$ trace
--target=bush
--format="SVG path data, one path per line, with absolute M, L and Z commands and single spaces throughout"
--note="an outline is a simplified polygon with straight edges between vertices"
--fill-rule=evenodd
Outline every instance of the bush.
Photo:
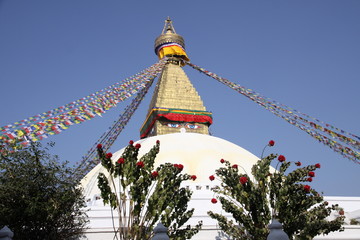
M 330 214 L 332 210 L 340 211 L 340 208 L 336 205 L 328 206 L 328 203 L 323 201 L 323 196 L 313 189 L 308 184 L 314 179 L 316 170 L 320 168 L 320 164 L 311 165 L 298 168 L 286 174 L 286 172 L 292 163 L 287 161 L 283 155 L 276 156 L 272 154 L 267 157 L 261 159 L 252 168 L 252 177 L 246 173 L 241 173 L 237 165 L 232 165 L 227 161 L 222 160 L 225 166 L 216 170 L 216 175 L 222 181 L 221 186 L 213 190 L 215 191 L 224 211 L 232 214 L 233 220 L 230 220 L 220 214 L 209 211 L 208 214 L 213 218 L 217 220 L 222 230 L 236 239 L 266 239 L 269 232 L 267 226 L 273 217 L 282 223 L 284 230 L 288 235 L 290 239 L 311 239 L 320 234 L 327 234 L 333 231 L 342 230 L 343 216 L 338 217 L 331 222 L 326 219 Z M 270 171 L 270 165 L 273 160 L 277 161 L 278 171 Z M 300 166 L 300 161 L 295 165 Z
M 67 167 L 67 163 L 59 163 L 57 156 L 52 156 L 48 153 L 48 149 L 42 147 L 40 143 L 33 143 L 30 147 L 13 150 L 11 146 L 1 145 L 0 150 L 1 155 L 0 162 L 0 226 L 7 225 L 14 233 L 14 240 L 19 239 L 42 239 L 50 239 L 54 240 L 59 239 L 76 239 L 80 237 L 86 224 L 86 214 L 83 209 L 85 206 L 84 198 L 81 190 L 72 178 L 73 172 L 72 168 Z

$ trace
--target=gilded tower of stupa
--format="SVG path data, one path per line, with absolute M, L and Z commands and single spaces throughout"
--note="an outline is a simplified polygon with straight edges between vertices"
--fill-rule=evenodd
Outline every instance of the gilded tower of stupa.
M 176 33 L 171 21 L 169 18 L 165 21 L 165 25 L 161 34 L 155 41 L 155 53 L 158 55 L 159 59 L 166 58 L 167 62 L 155 89 L 146 119 L 141 129 L 141 138 L 179 132 L 188 132 L 205 134 L 209 134 L 209 127 L 212 122 L 212 114 L 207 111 L 198 93 L 183 70 L 183 61 L 188 61 L 189 59 L 185 51 L 185 43 L 183 37 Z

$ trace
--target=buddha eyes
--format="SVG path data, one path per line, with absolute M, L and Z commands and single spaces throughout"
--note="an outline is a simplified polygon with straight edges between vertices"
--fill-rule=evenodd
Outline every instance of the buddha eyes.
M 190 129 L 196 129 L 200 128 L 200 126 L 195 124 L 189 124 L 173 123 L 167 123 L 166 126 L 171 128 L 175 128 L 184 127 Z
M 199 128 L 199 126 L 194 124 L 187 124 L 186 127 L 190 129 L 195 129 Z
M 174 123 L 168 123 L 167 126 L 172 128 L 176 128 L 180 127 L 180 124 Z

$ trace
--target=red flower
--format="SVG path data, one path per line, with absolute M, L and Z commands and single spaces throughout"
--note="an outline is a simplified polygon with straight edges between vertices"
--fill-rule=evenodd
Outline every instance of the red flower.
M 157 139 L 156 144 L 160 144 L 160 141 L 158 140 Z
M 183 170 L 184 166 L 182 164 L 178 164 L 177 168 L 181 171 Z
M 304 185 L 304 188 L 305 192 L 310 192 L 311 187 L 308 185 Z
M 270 140 L 268 144 L 270 146 L 274 146 L 275 142 L 272 140 Z
M 240 179 L 239 179 L 241 184 L 244 185 L 247 181 L 248 183 L 248 178 L 243 176 L 244 177 L 240 177 Z
M 312 180 L 312 177 L 311 177 L 307 178 L 307 180 L 308 182 L 312 182 L 313 178 Z
M 106 158 L 110 159 L 112 157 L 112 153 L 107 153 L 106 156 Z
M 301 166 L 303 164 L 299 161 L 295 163 L 297 166 Z
M 179 170 L 182 171 L 184 167 L 182 164 L 174 164 L 173 166 Z
M 97 147 L 97 149 L 101 149 L 102 148 L 102 144 L 98 144 Z
M 223 163 L 226 161 L 223 159 L 221 159 L 220 162 Z
M 125 163 L 125 159 L 123 158 L 119 158 L 117 162 L 119 164 L 124 164 Z
M 197 177 L 195 176 L 197 175 L 192 175 L 190 178 L 194 181 L 195 181 Z
M 136 163 L 136 167 L 137 166 L 141 168 L 144 167 L 144 162 L 142 161 L 140 161 Z
M 281 155 L 279 155 L 278 160 L 280 162 L 284 162 L 286 160 L 285 156 Z
M 211 201 L 214 205 L 215 204 L 217 203 L 217 199 L 213 198 L 212 197 Z
M 135 147 L 137 149 L 138 149 L 142 146 L 140 144 L 136 144 Z
M 155 178 L 158 176 L 158 172 L 157 171 L 153 171 L 151 174 L 152 177 Z
M 129 145 L 133 145 L 134 141 L 132 140 L 130 140 L 129 143 Z
M 315 173 L 311 171 L 308 173 L 308 176 L 313 177 L 315 177 Z
M 318 163 L 316 164 L 315 165 L 316 168 L 320 168 L 322 166 Z
M 215 178 L 214 175 L 210 175 L 212 176 L 209 176 L 209 178 L 212 182 Z
M 237 169 L 239 167 L 237 166 L 239 165 L 235 164 L 231 167 Z
M 340 210 L 339 213 L 340 215 L 344 215 L 344 210 Z

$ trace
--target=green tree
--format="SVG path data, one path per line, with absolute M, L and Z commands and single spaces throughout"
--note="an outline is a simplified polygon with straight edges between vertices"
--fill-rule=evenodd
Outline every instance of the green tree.
M 222 160 L 225 166 L 216 170 L 216 174 L 222 183 L 220 187 L 214 189 L 215 192 L 224 210 L 232 215 L 233 220 L 228 219 L 220 214 L 209 211 L 208 214 L 213 218 L 217 220 L 222 230 L 236 239 L 254 239 L 259 240 L 267 238 L 269 231 L 267 227 L 273 217 L 281 222 L 285 231 L 288 235 L 290 239 L 297 239 L 306 240 L 311 239 L 320 234 L 327 234 L 333 231 L 342 230 L 344 216 L 338 217 L 334 220 L 330 221 L 326 219 L 333 210 L 339 211 L 341 209 L 336 205 L 328 206 L 328 203 L 323 201 L 323 196 L 313 189 L 306 183 L 311 182 L 315 176 L 315 170 L 320 168 L 320 164 L 311 165 L 296 169 L 286 174 L 291 162 L 286 162 L 283 155 L 278 156 L 272 154 L 267 157 L 261 159 L 252 168 L 252 178 L 246 173 L 241 173 L 236 165 L 232 165 L 227 161 Z M 270 166 L 271 162 L 277 158 L 278 171 L 271 171 Z M 298 161 L 295 165 L 299 166 L 302 164 Z
M 67 163 L 59 163 L 57 156 L 51 156 L 48 152 L 48 147 L 42 147 L 40 143 L 33 143 L 27 148 L 13 149 L 9 146 L 4 144 L 0 146 L 0 226 L 7 225 L 14 233 L 14 240 L 19 239 L 40 240 L 49 239 L 53 240 L 60 239 L 79 239 L 86 223 L 86 214 L 83 209 L 85 204 L 82 192 L 77 183 L 72 178 L 73 172 L 72 168 L 67 167 Z
M 158 140 L 156 145 L 147 153 L 138 160 L 138 153 L 141 146 L 140 144 L 133 145 L 131 140 L 122 155 L 114 164 L 111 159 L 112 154 L 103 152 L 101 145 L 97 146 L 102 165 L 108 172 L 107 176 L 101 172 L 98 177 L 98 185 L 101 192 L 101 196 L 105 204 L 109 204 L 113 209 L 117 209 L 119 216 L 119 224 L 116 230 L 116 236 L 120 236 L 120 239 L 142 240 L 151 239 L 153 232 L 154 225 L 160 220 L 169 230 L 169 235 L 171 239 L 178 240 L 189 239 L 198 232 L 202 224 L 200 221 L 196 226 L 192 227 L 190 225 L 184 226 L 193 214 L 194 209 L 188 210 L 188 203 L 191 197 L 192 192 L 188 189 L 180 185 L 185 181 L 197 179 L 195 175 L 182 174 L 183 165 L 179 164 L 164 164 L 154 169 L 154 162 L 159 149 L 160 144 Z

